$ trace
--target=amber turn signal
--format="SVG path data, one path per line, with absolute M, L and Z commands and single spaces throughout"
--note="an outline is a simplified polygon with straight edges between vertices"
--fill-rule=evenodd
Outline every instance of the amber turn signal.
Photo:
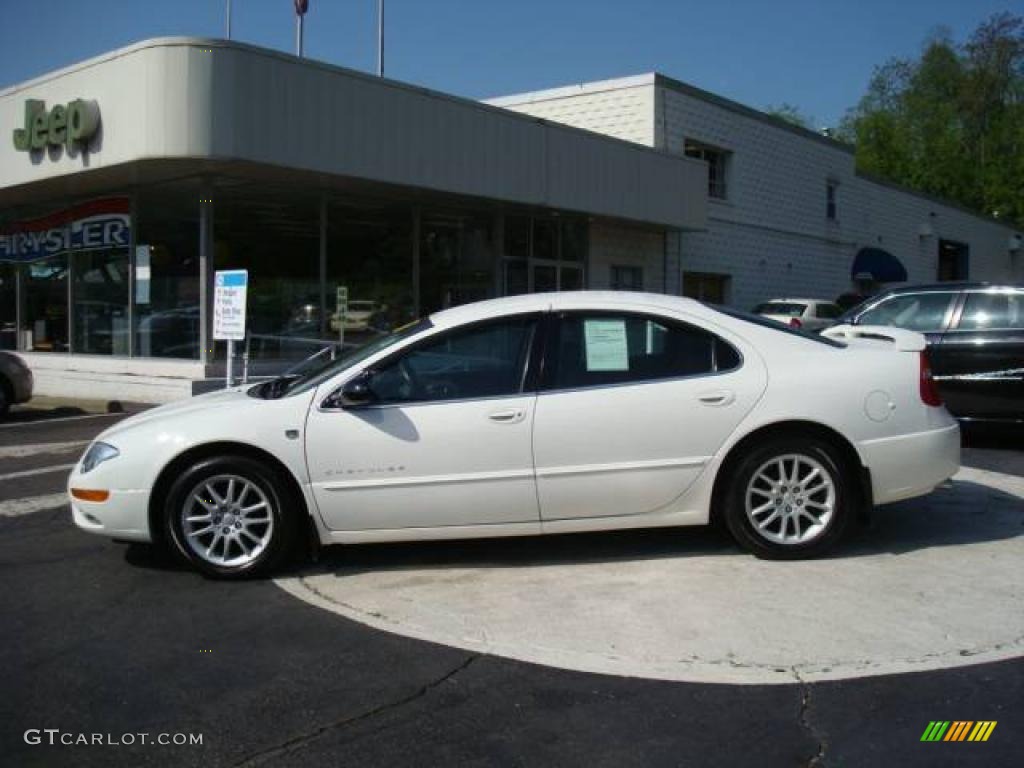
M 98 503 L 104 502 L 109 498 L 110 492 L 106 490 L 102 490 L 82 489 L 72 488 L 70 492 L 73 497 L 80 500 Z

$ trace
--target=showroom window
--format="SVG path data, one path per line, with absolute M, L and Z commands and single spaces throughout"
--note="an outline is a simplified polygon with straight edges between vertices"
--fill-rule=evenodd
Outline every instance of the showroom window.
M 7 350 L 13 350 L 17 348 L 17 318 L 16 314 L 17 302 L 17 265 L 0 262 L 0 349 Z
M 72 325 L 73 333 L 72 352 L 79 354 L 95 354 L 121 356 L 129 356 L 129 248 L 111 249 L 72 253 Z
M 585 270 L 588 251 L 588 224 L 585 219 L 563 216 L 540 217 L 520 216 L 508 216 L 505 223 L 505 250 L 503 264 L 503 281 L 504 295 L 513 295 L 531 292 L 548 292 L 582 290 L 585 284 Z
M 386 202 L 340 200 L 329 202 L 327 210 L 327 240 L 326 333 L 330 339 L 343 339 L 345 346 L 360 345 L 378 338 L 415 319 L 413 264 L 413 212 L 411 206 Z M 339 306 L 339 290 L 348 300 L 347 312 L 343 317 L 344 303 Z
M 643 268 L 635 266 L 619 266 L 613 265 L 610 269 L 610 287 L 612 290 L 635 291 L 643 291 Z
M 403 403 L 506 396 L 521 393 L 525 367 L 536 322 L 535 316 L 530 315 L 492 322 L 452 332 L 401 355 L 398 359 L 375 371 L 369 386 L 380 403 Z
M 24 333 L 24 347 L 26 351 L 40 352 L 44 351 L 69 352 L 68 321 L 68 258 L 66 254 L 56 256 L 31 262 L 23 266 L 24 306 L 22 320 L 22 329 Z
M 141 189 L 137 196 L 137 232 L 135 252 L 135 277 L 134 318 L 136 338 L 134 355 L 144 357 L 198 359 L 200 355 L 200 334 L 199 205 L 200 187 L 196 180 Z
M 493 235 L 493 217 L 465 212 L 426 209 L 422 212 L 420 230 L 420 313 L 425 315 L 458 305 L 491 298 L 495 295 L 495 277 L 496 251 Z
M 587 314 L 562 315 L 545 367 L 546 389 L 560 389 L 634 383 L 723 372 L 738 367 L 741 359 L 734 348 L 713 334 L 694 327 L 660 318 L 629 314 Z
M 251 362 L 278 367 L 308 357 L 324 347 L 320 341 L 319 194 L 297 187 L 219 178 L 214 183 L 214 226 L 215 238 L 213 270 L 246 269 L 249 274 L 246 324 Z M 224 359 L 226 342 L 214 342 L 216 359 Z M 350 293 L 350 299 L 362 298 Z

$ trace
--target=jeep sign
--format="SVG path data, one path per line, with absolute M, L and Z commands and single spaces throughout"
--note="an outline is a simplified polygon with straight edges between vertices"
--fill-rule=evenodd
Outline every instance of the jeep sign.
M 14 147 L 20 151 L 34 151 L 41 150 L 48 146 L 65 146 L 69 151 L 75 143 L 87 144 L 96 133 L 99 126 L 99 109 L 96 102 L 77 99 L 65 105 L 56 105 L 48 112 L 42 100 L 27 100 L 25 104 L 24 126 L 13 131 Z

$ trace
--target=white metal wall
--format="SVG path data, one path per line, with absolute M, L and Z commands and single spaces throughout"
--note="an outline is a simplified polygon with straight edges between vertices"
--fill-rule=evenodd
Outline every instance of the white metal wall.
M 671 153 L 682 154 L 685 140 L 694 140 L 729 151 L 728 200 L 707 199 L 707 231 L 679 234 L 682 270 L 730 275 L 730 302 L 745 308 L 772 296 L 801 295 L 832 297 L 851 288 L 850 271 L 854 255 L 861 246 L 881 247 L 898 256 L 907 267 L 911 282 L 929 282 L 937 278 L 938 240 L 943 238 L 965 242 L 970 246 L 970 278 L 997 281 L 1024 281 L 1024 252 L 1012 256 L 1008 245 L 1014 229 L 941 203 L 856 175 L 850 149 L 776 124 L 740 106 L 651 74 L 491 100 L 511 109 L 650 144 Z M 838 182 L 838 215 L 836 221 L 826 219 L 825 192 L 827 179 Z M 919 231 L 928 223 L 935 234 L 923 238 Z M 669 258 L 670 279 L 681 290 Z M 635 248 L 643 250 L 643 238 L 636 238 Z M 616 250 L 627 248 L 620 237 Z

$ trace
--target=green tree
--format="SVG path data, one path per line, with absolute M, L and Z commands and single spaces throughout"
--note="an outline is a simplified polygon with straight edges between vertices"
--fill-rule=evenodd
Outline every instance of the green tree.
M 768 105 L 765 110 L 766 114 L 776 117 L 789 123 L 810 130 L 814 130 L 814 119 L 806 115 L 796 106 L 788 102 L 784 102 L 778 105 Z
M 985 214 L 1024 222 L 1024 18 L 1005 13 L 994 16 L 979 26 L 967 42 L 957 45 L 945 31 L 931 37 L 916 60 L 893 59 L 876 68 L 863 99 L 845 117 L 837 135 L 856 145 L 857 169 L 889 179 L 921 191 L 945 197 Z

